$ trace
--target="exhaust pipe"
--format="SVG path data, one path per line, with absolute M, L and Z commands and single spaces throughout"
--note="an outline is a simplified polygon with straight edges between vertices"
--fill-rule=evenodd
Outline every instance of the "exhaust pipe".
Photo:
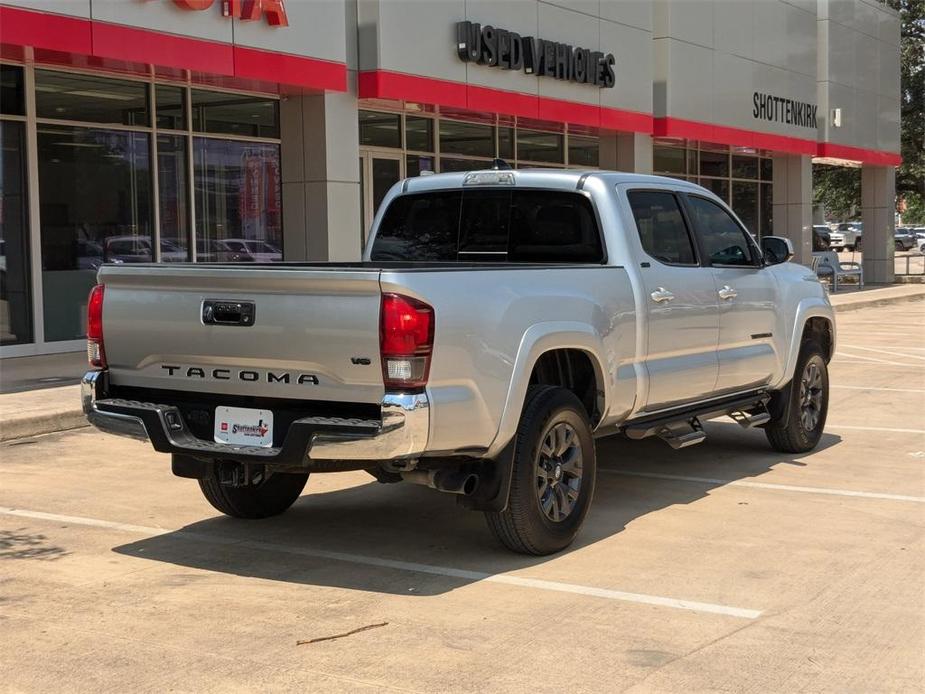
M 432 469 L 430 470 L 414 470 L 401 473 L 402 478 L 406 481 L 416 484 L 427 486 L 442 492 L 464 495 L 470 495 L 478 488 L 479 479 L 478 474 L 449 469 Z

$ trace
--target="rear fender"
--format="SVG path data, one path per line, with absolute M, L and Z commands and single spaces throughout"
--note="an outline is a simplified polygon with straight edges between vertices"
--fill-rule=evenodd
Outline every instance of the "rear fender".
M 603 419 L 606 415 L 606 409 L 611 401 L 611 383 L 601 365 L 604 351 L 602 338 L 591 326 L 583 323 L 564 321 L 538 323 L 530 327 L 524 334 L 518 350 L 501 420 L 494 440 L 490 446 L 486 458 L 496 458 L 516 434 L 533 367 L 543 353 L 558 349 L 577 349 L 586 353 L 591 361 L 599 391 L 603 389 L 603 406 L 600 411 Z

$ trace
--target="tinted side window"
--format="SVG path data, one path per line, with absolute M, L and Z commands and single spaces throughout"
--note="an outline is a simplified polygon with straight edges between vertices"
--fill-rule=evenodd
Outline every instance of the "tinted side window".
M 397 197 L 388 207 L 379 228 L 371 254 L 371 259 L 378 261 L 400 261 L 409 260 L 432 261 L 455 261 L 457 257 L 457 241 L 461 201 L 461 193 L 457 191 L 444 191 L 437 193 L 414 194 Z
M 676 196 L 670 192 L 650 191 L 630 191 L 628 196 L 642 244 L 646 253 L 660 262 L 676 265 L 694 265 L 696 261 L 692 243 Z
M 712 201 L 694 196 L 687 196 L 695 227 L 703 243 L 706 255 L 712 265 L 733 265 L 737 266 L 753 264 L 752 247 L 747 238 L 746 233 L 728 212 Z
M 559 192 L 526 190 L 513 192 L 510 214 L 510 236 L 509 261 L 545 263 L 560 262 L 583 263 L 603 263 L 604 255 L 600 234 L 590 201 L 580 194 Z

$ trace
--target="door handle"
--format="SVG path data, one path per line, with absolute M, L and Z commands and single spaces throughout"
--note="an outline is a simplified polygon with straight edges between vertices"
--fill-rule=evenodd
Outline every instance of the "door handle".
M 670 301 L 674 299 L 674 294 L 662 287 L 658 287 L 657 290 L 653 291 L 650 295 L 653 301 L 660 303 Z
M 719 297 L 724 300 L 729 300 L 733 299 L 737 296 L 737 292 L 733 288 L 728 285 L 724 285 L 718 292 Z

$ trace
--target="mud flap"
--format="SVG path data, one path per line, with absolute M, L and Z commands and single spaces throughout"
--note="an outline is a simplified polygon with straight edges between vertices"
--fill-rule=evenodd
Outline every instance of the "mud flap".
M 474 493 L 470 495 L 457 497 L 457 503 L 466 508 L 472 510 L 490 512 L 502 512 L 507 508 L 512 481 L 514 449 L 515 449 L 514 438 L 501 452 L 496 459 L 482 461 L 477 470 L 479 477 L 479 483 Z
M 780 389 L 772 392 L 771 393 L 771 398 L 767 405 L 767 410 L 771 417 L 769 424 L 785 421 L 789 418 L 792 398 L 792 390 L 794 382 L 793 379 Z

